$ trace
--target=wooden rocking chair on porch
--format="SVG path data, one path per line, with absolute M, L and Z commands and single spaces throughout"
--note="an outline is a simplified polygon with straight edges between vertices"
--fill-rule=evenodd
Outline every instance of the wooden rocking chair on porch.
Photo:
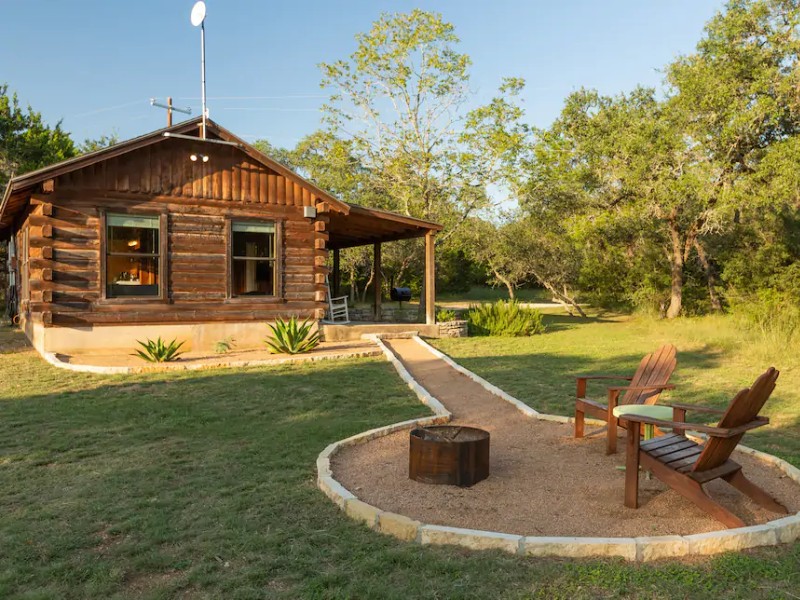
M 327 295 L 328 307 L 328 317 L 327 321 L 331 323 L 339 323 L 346 324 L 350 322 L 347 296 L 332 297 L 331 288 L 327 275 L 326 278 Z
M 771 367 L 756 380 L 752 387 L 738 392 L 725 411 L 691 405 L 673 404 L 673 421 L 664 421 L 634 414 L 626 415 L 625 420 L 629 421 L 627 440 L 625 488 L 625 507 L 638 508 L 638 476 L 640 464 L 665 483 L 729 528 L 744 527 L 745 523 L 733 513 L 710 498 L 702 488 L 703 484 L 720 477 L 765 509 L 786 515 L 787 509 L 759 487 L 745 477 L 739 464 L 729 458 L 746 431 L 768 424 L 769 419 L 757 415 L 774 389 L 779 372 Z M 684 423 L 686 410 L 723 415 L 716 427 Z M 640 441 L 639 424 L 655 425 L 660 428 L 671 428 L 674 432 L 645 441 Z M 700 444 L 686 438 L 682 432 L 687 429 L 708 434 L 707 442 Z
M 646 355 L 641 361 L 634 375 L 630 377 L 611 375 L 594 375 L 577 377 L 574 437 L 579 438 L 584 437 L 585 421 L 585 414 L 607 422 L 607 454 L 616 453 L 618 420 L 613 414 L 613 410 L 617 405 L 630 404 L 655 404 L 663 391 L 675 388 L 667 383 L 677 365 L 676 355 L 677 351 L 674 345 L 669 344 L 663 346 L 653 353 Z M 608 400 L 606 404 L 586 398 L 587 381 L 592 380 L 626 380 L 631 383 L 626 386 L 608 387 Z M 601 429 L 591 433 L 600 433 L 606 429 Z

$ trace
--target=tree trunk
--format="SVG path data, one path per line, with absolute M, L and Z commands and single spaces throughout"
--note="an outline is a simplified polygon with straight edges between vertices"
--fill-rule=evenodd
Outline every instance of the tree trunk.
M 374 266 L 370 271 L 370 275 L 363 289 L 361 300 L 362 304 L 366 302 L 366 297 L 369 289 L 373 281 L 375 275 L 375 271 Z
M 586 319 L 587 315 L 577 303 L 574 298 L 570 297 L 566 292 L 562 293 L 552 284 L 536 273 L 532 272 L 537 281 L 553 294 L 554 299 L 566 309 L 570 316 L 574 316 L 572 311 L 574 310 L 582 317 Z
M 356 278 L 356 268 L 351 267 L 349 271 L 350 281 L 350 303 L 354 306 L 356 302 L 358 295 L 357 283 Z
M 506 286 L 510 300 L 515 300 L 515 291 L 513 286 L 509 279 L 500 274 L 497 270 L 493 269 L 494 276 L 502 283 Z
M 677 225 L 673 222 L 670 222 L 670 226 L 671 250 L 670 254 L 671 272 L 671 288 L 670 303 L 666 313 L 668 319 L 676 318 L 680 315 L 682 307 L 683 267 L 684 263 L 683 256 L 683 250 Z
M 714 270 L 702 245 L 698 240 L 694 240 L 694 247 L 697 251 L 698 257 L 705 274 L 711 306 L 713 311 L 722 311 L 722 306 L 721 300 L 716 290 L 716 275 Z

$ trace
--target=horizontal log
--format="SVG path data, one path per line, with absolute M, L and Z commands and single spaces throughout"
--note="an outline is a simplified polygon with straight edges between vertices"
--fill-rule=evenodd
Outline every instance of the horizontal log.
M 51 313 L 52 324 L 63 326 L 118 325 L 141 325 L 183 323 L 229 322 L 270 321 L 280 316 L 286 317 L 288 313 L 286 306 L 278 305 L 269 310 L 263 309 L 250 311 L 242 310 L 227 312 L 211 312 L 199 310 L 194 310 L 178 313 L 160 313 L 142 312 L 108 313 L 70 311 Z M 300 318 L 313 315 L 314 311 L 320 308 L 316 303 L 306 303 L 306 306 L 295 305 L 291 310 L 292 314 L 299 314 Z
M 70 205 L 77 208 L 83 206 L 90 208 L 100 206 L 111 208 L 126 209 L 134 204 L 140 210 L 166 210 L 171 213 L 188 214 L 204 214 L 231 217 L 242 216 L 256 218 L 269 218 L 269 215 L 307 223 L 308 221 L 303 215 L 303 207 L 285 206 L 273 204 L 244 204 L 222 200 L 181 196 L 171 196 L 127 193 L 121 192 L 107 192 L 96 190 L 69 191 L 65 190 L 56 193 L 52 204 Z
M 73 292 L 81 290 L 95 290 L 99 289 L 99 280 L 87 280 L 79 279 L 68 281 L 61 280 L 57 281 L 51 281 L 31 278 L 29 284 L 31 290 L 51 290 L 55 292 Z
M 225 222 L 208 219 L 203 223 L 193 223 L 184 222 L 179 215 L 170 215 L 169 233 L 173 235 L 185 233 L 208 234 L 223 235 L 225 231 Z
M 213 254 L 226 256 L 227 249 L 225 244 L 217 243 L 202 244 L 202 240 L 172 240 L 170 246 L 171 251 L 176 253 L 185 254 L 211 255 Z
M 66 239 L 53 239 L 34 236 L 29 237 L 29 245 L 32 247 L 38 247 L 51 246 L 55 249 L 75 250 L 98 249 L 100 244 L 99 238 L 91 239 L 86 239 L 82 238 L 65 240 Z
M 193 263 L 172 260 L 170 265 L 171 267 L 173 282 L 175 279 L 175 275 L 179 273 L 188 275 L 191 274 L 202 274 L 204 275 L 217 274 L 224 279 L 225 275 L 224 265 L 213 264 L 197 262 Z
M 75 291 L 71 292 L 58 290 L 59 291 L 49 291 L 52 295 L 52 302 L 57 303 L 62 303 L 66 304 L 73 303 L 90 303 L 99 299 L 100 297 L 100 292 L 99 288 L 94 290 L 86 290 L 77 292 Z
M 99 265 L 99 256 L 100 258 L 99 248 L 82 248 L 78 249 L 66 248 L 57 248 L 49 247 L 52 253 L 50 258 L 55 262 L 64 263 L 80 263 L 82 262 L 90 264 Z M 45 255 L 43 258 L 47 258 Z
M 68 273 L 79 272 L 77 273 L 92 272 L 97 272 L 97 260 L 80 260 L 82 261 L 73 260 L 68 262 L 64 261 L 58 261 L 50 259 L 31 259 L 29 263 L 30 269 L 50 269 L 59 272 Z
M 224 288 L 226 277 L 225 272 L 201 273 L 195 273 L 173 270 L 170 280 L 175 288 L 183 283 L 196 284 L 219 284 Z
M 172 299 L 176 305 L 183 303 L 192 302 L 223 301 L 226 296 L 225 292 L 188 292 L 174 291 L 170 294 Z

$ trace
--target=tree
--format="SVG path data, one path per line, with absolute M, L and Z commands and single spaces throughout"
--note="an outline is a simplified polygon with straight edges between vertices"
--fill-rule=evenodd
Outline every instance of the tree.
M 644 240 L 660 245 L 670 273 L 670 295 L 667 317 L 676 317 L 681 311 L 684 280 L 684 266 L 699 233 L 712 225 L 707 182 L 709 173 L 695 146 L 686 142 L 683 132 L 683 115 L 668 101 L 659 101 L 651 89 L 638 88 L 631 93 L 611 98 L 586 90 L 570 95 L 561 115 L 550 129 L 539 133 L 527 167 L 532 171 L 522 205 L 528 212 L 568 225 L 565 232 L 591 239 L 590 232 L 608 230 L 609 221 L 623 223 L 629 234 L 618 241 L 631 247 Z M 596 238 L 585 246 L 585 251 L 597 251 L 597 247 L 609 242 Z
M 577 282 L 580 262 L 579 256 L 570 245 L 568 237 L 534 218 L 517 214 L 508 214 L 499 225 L 479 219 L 472 219 L 468 230 L 471 234 L 470 247 L 476 261 L 485 265 L 494 283 L 505 286 L 511 299 L 515 299 L 515 290 L 524 284 L 535 281 L 552 293 L 554 299 L 565 306 L 571 315 L 574 311 L 585 317 L 585 313 L 576 301 L 574 287 Z
M 14 176 L 43 167 L 55 162 L 69 158 L 75 155 L 74 145 L 67 132 L 62 130 L 60 122 L 53 127 L 46 126 L 40 113 L 36 112 L 29 106 L 25 109 L 21 108 L 16 94 L 9 95 L 7 85 L 3 83 L 0 87 L 0 195 L 4 192 L 9 180 Z M 7 288 L 6 269 L 0 269 L 0 290 L 4 293 Z M 0 250 L 0 265 L 5 264 L 6 248 L 4 244 Z
M 84 154 L 97 151 L 114 145 L 120 142 L 118 133 L 114 132 L 110 134 L 104 134 L 95 139 L 88 138 L 81 144 L 79 146 L 77 150 L 79 154 Z
M 455 49 L 459 41 L 451 24 L 444 22 L 439 14 L 416 10 L 406 14 L 382 15 L 369 32 L 356 36 L 357 50 L 347 59 L 321 65 L 324 76 L 322 85 L 334 91 L 324 109 L 324 121 L 330 134 L 346 142 L 350 151 L 371 179 L 370 189 L 378 193 L 387 207 L 407 215 L 441 222 L 447 229 L 437 242 L 445 242 L 472 212 L 490 204 L 485 187 L 497 179 L 499 169 L 520 139 L 524 127 L 518 122 L 523 113 L 511 100 L 522 89 L 523 81 L 514 79 L 506 81 L 500 89 L 500 96 L 488 105 L 467 111 L 470 58 Z
M 69 134 L 62 129 L 60 121 L 53 128 L 45 124 L 40 113 L 36 112 L 29 106 L 25 109 L 21 108 L 16 94 L 9 95 L 7 83 L 0 86 L 0 189 L 4 189 L 9 179 L 14 175 L 25 173 L 74 156 L 76 151 Z
M 695 53 L 675 61 L 668 70 L 668 81 L 673 87 L 672 103 L 686 115 L 684 133 L 701 161 L 707 163 L 709 204 L 726 219 L 722 225 L 729 229 L 750 218 L 753 227 L 760 227 L 764 210 L 782 212 L 788 208 L 785 194 L 774 194 L 773 178 L 784 180 L 796 171 L 796 164 L 785 158 L 797 156 L 795 136 L 800 132 L 800 69 L 798 65 L 800 54 L 800 3 L 796 0 L 733 0 L 710 21 Z M 693 243 L 705 272 L 712 306 L 719 307 L 721 302 L 715 297 L 716 275 L 708 255 L 709 237 L 702 232 Z

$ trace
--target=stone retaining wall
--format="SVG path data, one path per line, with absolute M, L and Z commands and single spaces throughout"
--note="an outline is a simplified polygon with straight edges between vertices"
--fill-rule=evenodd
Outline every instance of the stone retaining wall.
M 439 323 L 439 336 L 443 338 L 453 338 L 468 337 L 468 322 L 465 320 L 454 320 L 456 321 L 443 322 Z
M 329 445 L 317 458 L 318 487 L 350 517 L 379 532 L 422 544 L 442 544 L 455 545 L 477 550 L 496 549 L 519 555 L 579 558 L 598 557 L 621 557 L 629 561 L 643 562 L 666 558 L 708 555 L 782 543 L 792 543 L 800 538 L 800 513 L 772 521 L 763 525 L 717 531 L 693 535 L 626 538 L 554 537 L 528 536 L 425 524 L 402 515 L 381 510 L 360 500 L 334 479 L 330 466 L 330 458 L 343 447 L 361 443 L 402 430 L 424 425 L 447 423 L 451 418 L 449 411 L 414 379 L 388 347 L 376 336 L 371 336 L 387 358 L 422 402 L 431 407 L 434 416 L 402 422 L 368 431 Z M 526 416 L 536 419 L 570 423 L 572 418 L 540 413 L 459 365 L 415 335 L 417 342 L 495 395 L 511 403 Z M 800 484 L 800 470 L 779 458 L 750 448 L 739 446 L 738 450 L 773 465 Z M 595 420 L 586 419 L 589 424 L 603 424 Z

